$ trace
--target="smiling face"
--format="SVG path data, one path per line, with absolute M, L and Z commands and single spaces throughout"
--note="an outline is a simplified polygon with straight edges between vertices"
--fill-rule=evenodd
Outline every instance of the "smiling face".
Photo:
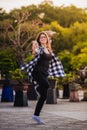
M 47 33 L 43 31 L 43 32 L 40 33 L 37 38 L 37 41 L 39 45 L 40 46 L 50 48 L 48 49 L 52 51 L 51 46 L 48 35 Z
M 49 38 L 47 34 L 43 32 L 41 32 L 38 36 L 37 41 L 39 44 L 41 46 L 45 44 L 48 44 L 49 40 Z
M 39 41 L 42 46 L 48 42 L 47 36 L 45 34 L 41 34 L 39 38 Z

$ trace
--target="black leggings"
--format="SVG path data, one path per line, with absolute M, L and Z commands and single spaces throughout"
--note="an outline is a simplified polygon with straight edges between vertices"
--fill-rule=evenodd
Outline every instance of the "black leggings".
M 36 105 L 36 106 L 35 110 L 34 115 L 39 116 L 40 114 L 40 112 L 44 104 L 44 102 L 46 99 L 47 95 L 47 91 L 49 87 L 49 84 L 46 74 L 45 74 L 41 72 L 34 72 L 33 74 L 33 78 L 36 80 L 39 85 L 38 90 L 40 94 L 40 97 Z

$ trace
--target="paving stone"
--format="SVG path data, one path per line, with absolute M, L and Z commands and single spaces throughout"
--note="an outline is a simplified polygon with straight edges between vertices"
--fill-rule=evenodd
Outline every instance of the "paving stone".
M 63 100 L 58 99 L 58 103 L 56 105 L 52 104 L 49 105 L 45 104 L 40 116 L 45 123 L 44 125 L 39 125 L 32 120 L 32 116 L 35 108 L 36 102 L 37 101 L 31 101 L 27 102 L 29 103 L 28 107 L 13 107 L 13 103 L 0 103 L 0 130 L 34 130 L 87 130 L 87 102 L 70 103 L 68 100 Z M 83 118 L 82 116 L 83 113 Z

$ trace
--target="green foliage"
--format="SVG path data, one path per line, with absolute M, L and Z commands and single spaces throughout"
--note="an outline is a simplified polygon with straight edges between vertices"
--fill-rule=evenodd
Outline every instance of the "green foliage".
M 25 62 L 29 62 L 30 61 L 33 59 L 33 55 L 28 56 L 25 60 Z
M 78 8 L 72 5 L 67 7 L 62 6 L 58 7 L 52 5 L 54 4 L 45 1 L 43 4 L 43 2 L 39 5 L 38 6 L 32 5 L 25 7 L 21 7 L 21 9 L 15 9 L 11 11 L 11 12 L 7 14 L 3 9 L 0 9 L 0 48 L 1 46 L 0 53 L 0 69 L 3 73 L 15 70 L 22 62 L 22 58 L 26 62 L 30 61 L 33 57 L 31 55 L 31 41 L 36 39 L 37 33 L 43 30 L 51 30 L 57 33 L 52 37 L 52 47 L 55 54 L 59 56 L 59 58 L 62 62 L 66 73 L 71 73 L 74 71 L 76 71 L 83 65 L 87 66 L 87 13 L 85 9 Z M 26 19 L 27 15 L 29 17 Z M 16 69 L 17 73 L 20 73 L 17 71 Z M 20 21 L 23 20 L 22 22 Z
M 87 47 L 87 41 L 85 42 L 80 42 L 82 41 L 79 42 L 74 46 L 73 47 L 72 53 L 75 55 L 79 54 L 80 52 L 81 54 L 81 49 L 85 49 L 83 48 Z
M 68 51 L 64 50 L 66 51 L 63 51 L 59 53 L 58 54 L 60 60 L 61 60 L 64 67 L 65 72 L 67 73 L 72 71 L 72 66 L 71 62 L 72 54 Z
M 79 70 L 80 67 L 84 65 L 85 66 L 87 66 L 87 47 L 86 47 L 82 49 L 81 48 L 81 53 L 80 53 L 77 55 L 73 56 L 71 60 L 71 64 L 73 65 L 73 69 L 75 70 Z
M 65 77 L 61 79 L 60 80 L 61 83 L 63 84 L 67 84 L 72 81 L 74 80 L 73 75 L 70 71 L 69 73 L 67 73 Z
M 24 77 L 24 75 L 22 74 L 20 69 L 16 69 L 13 71 L 9 71 L 11 78 L 11 79 L 15 79 L 15 80 L 19 79 L 23 79 Z
M 17 90 L 22 89 L 23 89 L 23 90 L 28 88 L 24 87 L 24 86 L 29 85 L 27 84 L 28 82 L 28 77 L 27 79 L 28 76 L 24 73 L 20 71 L 22 70 L 18 69 L 17 69 L 13 71 L 10 71 L 10 75 L 12 77 L 10 77 L 12 81 L 13 79 L 13 83 L 14 82 L 17 84 L 16 89 L 19 89 Z
M 22 71 L 18 68 L 12 71 L 9 71 L 10 77 L 12 80 L 16 80 L 20 83 L 28 82 L 28 77 L 26 72 L 24 71 Z
M 80 8 L 76 8 L 76 7 L 72 5 L 67 7 L 62 6 L 60 7 L 56 7 L 52 5 L 48 4 L 41 4 L 40 6 L 39 4 L 39 9 L 40 11 L 45 13 L 45 14 L 42 20 L 43 20 L 43 22 L 47 23 L 51 23 L 53 21 L 57 21 L 61 26 L 66 27 L 71 27 L 69 26 L 74 24 L 73 23 L 77 22 L 77 21 L 81 23 L 84 22 L 86 22 L 87 20 L 87 15 L 86 11 Z
M 70 27 L 72 32 L 73 41 L 75 44 L 79 42 L 86 42 L 87 40 L 87 28 L 86 30 L 87 26 L 87 22 L 83 23 L 85 22 L 82 23 L 76 22 L 73 24 L 74 25 Z
M 0 68 L 2 76 L 5 74 L 7 76 L 9 76 L 9 72 L 10 70 L 14 70 L 15 69 L 17 65 L 16 62 L 16 58 L 14 54 L 12 49 L 10 48 L 2 48 L 4 49 L 0 50 Z

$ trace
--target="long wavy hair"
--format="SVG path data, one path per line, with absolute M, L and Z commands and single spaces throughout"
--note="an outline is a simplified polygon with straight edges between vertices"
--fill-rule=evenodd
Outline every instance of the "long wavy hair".
M 37 40 L 37 41 L 40 47 L 41 45 L 40 41 L 40 37 L 43 33 L 47 38 L 47 44 L 46 42 L 47 46 L 48 49 L 50 49 L 48 50 L 52 52 L 51 44 L 49 38 L 48 34 L 46 33 L 48 32 L 43 31 L 39 33 L 36 40 Z

